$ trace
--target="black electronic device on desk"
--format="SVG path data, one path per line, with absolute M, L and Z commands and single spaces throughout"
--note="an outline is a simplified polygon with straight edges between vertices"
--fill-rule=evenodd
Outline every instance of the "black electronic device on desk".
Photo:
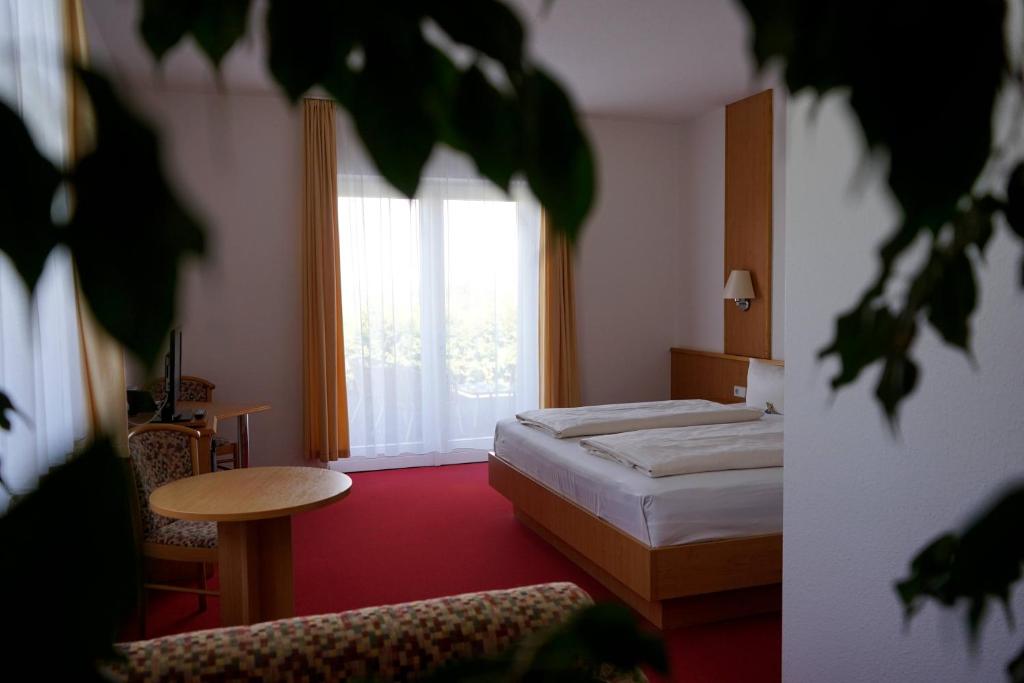
M 191 411 L 178 411 L 176 406 L 181 384 L 182 336 L 180 328 L 175 328 L 171 330 L 169 349 L 165 357 L 165 372 L 164 377 L 165 399 L 153 421 L 166 423 L 173 422 L 190 422 L 194 419 Z

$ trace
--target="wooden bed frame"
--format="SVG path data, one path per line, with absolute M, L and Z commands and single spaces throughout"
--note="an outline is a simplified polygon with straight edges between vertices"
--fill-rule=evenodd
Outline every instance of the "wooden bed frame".
M 660 629 L 669 629 L 757 614 L 776 612 L 781 610 L 782 534 L 778 533 L 653 548 L 641 542 L 553 490 L 516 469 L 492 452 L 489 458 L 489 484 L 513 503 L 515 515 L 521 522 L 575 562 L 638 613 Z M 735 364 L 745 358 L 697 352 L 705 365 L 719 355 L 722 364 L 721 381 L 736 382 Z M 725 389 L 720 385 L 712 391 L 700 391 L 709 398 L 724 397 Z M 687 351 L 673 348 L 673 367 L 678 353 Z M 676 371 L 673 375 L 673 397 L 676 397 Z

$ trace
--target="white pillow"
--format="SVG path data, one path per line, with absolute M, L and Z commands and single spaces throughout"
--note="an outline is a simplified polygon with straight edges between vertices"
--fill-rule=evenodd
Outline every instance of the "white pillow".
M 777 413 L 784 414 L 784 367 L 764 361 L 751 358 L 749 362 L 746 393 L 746 404 L 763 410 L 767 410 L 769 402 Z

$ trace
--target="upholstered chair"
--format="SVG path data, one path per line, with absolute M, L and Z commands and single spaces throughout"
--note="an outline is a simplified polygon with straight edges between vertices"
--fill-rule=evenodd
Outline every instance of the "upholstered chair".
M 183 375 L 180 382 L 178 400 L 207 403 L 213 402 L 213 392 L 217 385 L 202 377 Z M 216 468 L 221 470 L 241 467 L 238 444 L 216 436 L 211 442 Z M 166 395 L 164 380 L 161 378 L 150 381 L 149 390 L 157 404 L 163 401 Z
M 140 631 L 145 632 L 145 607 L 146 589 L 181 591 L 197 594 L 201 611 L 206 609 L 206 596 L 218 594 L 206 587 L 206 564 L 217 563 L 217 531 L 215 522 L 170 519 L 157 514 L 150 509 L 148 501 L 150 494 L 160 486 L 198 473 L 198 452 L 199 432 L 187 427 L 169 424 L 148 424 L 132 429 L 128 438 L 131 468 L 137 495 L 138 524 L 143 558 L 195 563 L 199 588 L 144 582 L 140 604 Z
M 215 384 L 201 377 L 183 375 L 180 382 L 178 399 L 183 401 L 212 402 Z M 151 381 L 149 389 L 155 401 L 159 402 L 163 400 L 166 394 L 163 377 Z

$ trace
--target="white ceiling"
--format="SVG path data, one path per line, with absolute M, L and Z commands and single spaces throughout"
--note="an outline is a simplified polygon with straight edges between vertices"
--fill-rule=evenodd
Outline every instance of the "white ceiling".
M 531 51 L 567 84 L 583 111 L 598 115 L 669 120 L 681 120 L 759 90 L 748 53 L 746 20 L 736 0 L 556 0 L 546 17 L 542 11 L 543 0 L 509 0 L 529 23 Z M 156 79 L 171 86 L 213 87 L 217 85 L 212 69 L 192 44 L 176 47 L 159 70 L 139 40 L 136 29 L 139 0 L 94 0 L 84 3 L 94 60 L 127 81 Z M 222 86 L 230 90 L 271 90 L 275 88 L 265 72 L 262 31 L 252 31 L 247 43 L 237 46 L 225 60 Z M 259 5 L 252 20 L 262 23 L 263 7 Z

